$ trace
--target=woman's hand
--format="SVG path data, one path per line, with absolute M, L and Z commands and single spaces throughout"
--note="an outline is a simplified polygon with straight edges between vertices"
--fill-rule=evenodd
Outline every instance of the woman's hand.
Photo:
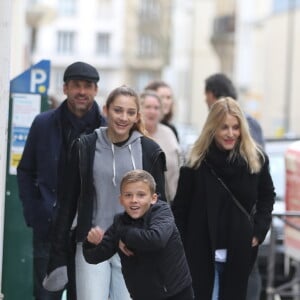
M 97 245 L 102 241 L 104 234 L 104 230 L 100 228 L 98 226 L 93 228 L 89 231 L 87 238 L 88 242 L 92 243 L 96 245 Z
M 258 246 L 259 242 L 257 238 L 255 237 L 253 237 L 252 240 L 252 247 L 254 247 Z

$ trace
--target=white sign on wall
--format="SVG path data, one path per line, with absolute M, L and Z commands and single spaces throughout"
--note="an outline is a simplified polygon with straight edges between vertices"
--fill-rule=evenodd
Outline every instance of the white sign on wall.
M 10 152 L 9 173 L 12 175 L 16 175 L 16 169 L 21 158 L 23 151 L 32 122 L 36 115 L 40 113 L 41 109 L 41 94 L 26 94 L 16 93 L 12 95 L 12 118 L 11 139 Z

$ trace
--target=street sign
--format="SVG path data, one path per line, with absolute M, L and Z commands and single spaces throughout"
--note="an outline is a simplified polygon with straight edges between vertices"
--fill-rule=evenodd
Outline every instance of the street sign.
M 10 89 L 11 93 L 18 93 L 33 94 L 46 95 L 49 87 L 50 73 L 50 60 L 42 60 L 21 74 L 11 81 L 10 85 Z
M 8 131 L 9 132 L 8 141 L 6 183 L 5 212 L 4 229 L 3 263 L 2 274 L 3 272 L 2 289 L 5 299 L 14 300 L 24 299 L 29 300 L 33 300 L 33 282 L 32 267 L 33 263 L 32 252 L 32 232 L 25 224 L 21 202 L 19 198 L 16 174 L 16 169 L 21 158 L 31 124 L 35 116 L 39 113 L 49 108 L 47 94 L 49 86 L 50 70 L 50 61 L 46 60 L 42 60 L 15 78 L 10 81 L 10 103 Z

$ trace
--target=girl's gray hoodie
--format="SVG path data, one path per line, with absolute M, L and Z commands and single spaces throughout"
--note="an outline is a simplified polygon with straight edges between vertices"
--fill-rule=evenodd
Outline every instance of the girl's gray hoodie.
M 128 140 L 121 146 L 116 146 L 108 139 L 106 127 L 102 127 L 96 130 L 97 135 L 96 148 L 93 169 L 95 193 L 95 201 L 93 221 L 93 226 L 98 226 L 105 230 L 112 224 L 114 215 L 124 211 L 124 209 L 119 202 L 120 188 L 120 183 L 124 174 L 129 171 L 135 169 L 143 169 L 142 160 L 142 155 L 141 138 L 142 134 L 134 130 Z

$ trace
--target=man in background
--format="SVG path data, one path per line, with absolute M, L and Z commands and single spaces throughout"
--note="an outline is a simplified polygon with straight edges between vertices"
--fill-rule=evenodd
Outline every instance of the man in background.
M 237 100 L 237 93 L 233 84 L 229 78 L 224 74 L 218 73 L 208 77 L 205 81 L 205 92 L 206 102 L 209 108 L 210 108 L 213 103 L 222 97 L 230 97 Z M 264 141 L 263 133 L 260 124 L 251 116 L 247 114 L 246 115 L 251 134 L 254 139 L 260 146 L 264 147 L 265 142 Z
M 237 100 L 237 93 L 234 86 L 232 82 L 226 75 L 221 73 L 217 73 L 208 77 L 205 81 L 205 92 L 206 102 L 209 108 L 219 99 L 222 97 L 230 97 Z M 261 292 L 261 278 L 258 267 L 257 261 L 256 261 L 249 277 L 247 293 L 246 300 L 259 300 Z M 260 146 L 264 148 L 265 143 L 261 126 L 254 118 L 247 114 L 246 115 L 246 119 L 247 119 L 251 134 L 253 138 Z
M 49 292 L 43 288 L 42 282 L 46 274 L 48 263 L 51 240 L 51 228 L 59 205 L 58 201 L 61 187 L 64 183 L 64 173 L 68 160 L 68 154 L 72 142 L 82 134 L 91 133 L 94 129 L 104 125 L 105 121 L 95 100 L 98 89 L 99 73 L 93 66 L 83 62 L 75 62 L 66 68 L 63 78 L 64 82 L 63 89 L 66 98 L 59 107 L 39 114 L 35 118 L 31 126 L 22 157 L 17 170 L 17 175 L 19 190 L 19 194 L 23 207 L 24 216 L 26 223 L 33 231 L 33 268 L 34 300 L 60 300 L 63 292 Z M 67 289 L 67 299 L 76 300 L 75 274 L 74 267 L 74 253 L 70 253 L 70 262 L 68 267 L 69 285 Z M 70 234 L 70 244 L 72 239 Z

